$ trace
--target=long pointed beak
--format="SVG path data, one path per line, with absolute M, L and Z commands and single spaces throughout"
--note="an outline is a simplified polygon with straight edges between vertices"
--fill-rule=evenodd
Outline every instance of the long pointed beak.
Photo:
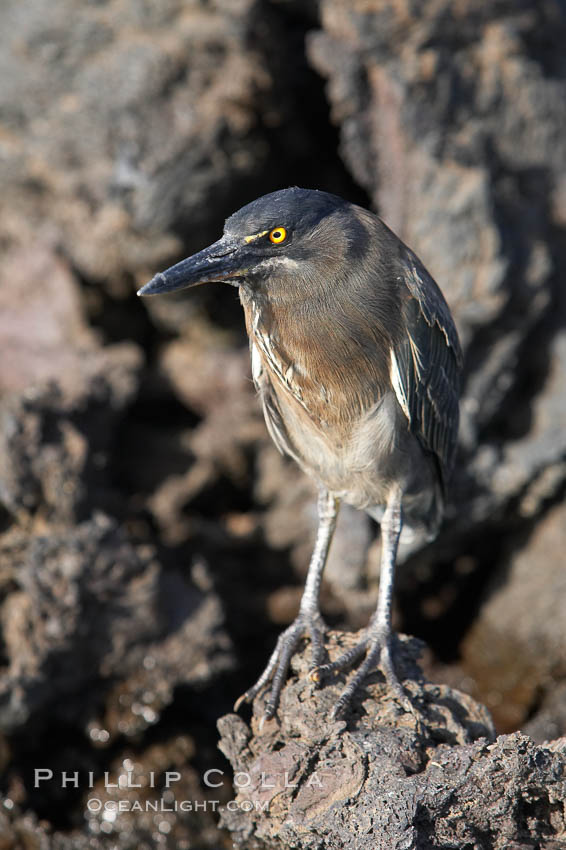
M 141 296 L 159 294 L 196 286 L 208 282 L 221 281 L 236 285 L 240 282 L 236 278 L 243 276 L 246 270 L 243 266 L 245 262 L 241 242 L 233 237 L 225 235 L 215 243 L 192 256 L 181 261 L 163 272 L 158 273 L 155 277 L 140 289 L 137 294 Z

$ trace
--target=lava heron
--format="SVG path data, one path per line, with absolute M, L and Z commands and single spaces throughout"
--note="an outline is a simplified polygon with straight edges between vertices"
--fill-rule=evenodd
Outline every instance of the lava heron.
M 368 672 L 379 664 L 390 686 L 406 709 L 412 706 L 396 675 L 392 655 L 391 605 L 396 557 L 401 535 L 424 541 L 436 536 L 442 516 L 445 485 L 453 465 L 457 436 L 461 353 L 456 329 L 441 291 L 417 257 L 373 213 L 326 192 L 292 188 L 262 196 L 227 218 L 223 235 L 216 243 L 159 274 L 140 290 L 139 295 L 163 293 L 218 280 L 238 287 L 250 342 L 252 372 L 270 435 L 280 451 L 294 459 L 319 485 L 318 530 L 298 616 L 280 636 L 263 675 L 237 702 L 250 701 L 271 681 L 264 717 L 274 716 L 291 658 L 303 636 L 309 636 L 312 648 L 312 681 L 365 659 L 334 705 L 333 717 L 340 716 Z M 365 512 L 380 522 L 382 542 L 378 606 L 360 643 L 333 662 L 325 664 L 325 625 L 319 610 L 319 588 L 341 500 Z

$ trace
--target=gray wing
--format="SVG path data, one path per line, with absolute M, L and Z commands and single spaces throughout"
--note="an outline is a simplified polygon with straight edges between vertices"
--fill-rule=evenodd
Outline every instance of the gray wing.
M 410 429 L 417 437 L 425 449 L 433 453 L 438 460 L 443 484 L 447 481 L 453 466 L 457 440 L 459 413 L 460 375 L 462 364 L 462 355 L 457 333 L 448 307 L 437 285 L 414 254 L 409 252 L 403 256 L 402 275 L 407 290 L 402 294 L 403 306 L 404 334 L 391 350 L 391 378 L 397 398 L 408 420 Z

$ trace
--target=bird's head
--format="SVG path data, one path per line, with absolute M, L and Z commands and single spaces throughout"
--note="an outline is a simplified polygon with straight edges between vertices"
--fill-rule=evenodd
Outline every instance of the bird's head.
M 223 235 L 218 241 L 196 254 L 159 273 L 139 291 L 139 295 L 151 295 L 173 291 L 215 281 L 225 282 L 240 287 L 253 297 L 262 293 L 274 298 L 297 297 L 301 289 L 323 287 L 346 261 L 354 246 L 358 256 L 367 241 L 367 232 L 356 212 L 358 208 L 338 197 L 321 191 L 291 188 L 263 196 L 242 208 L 226 220 Z

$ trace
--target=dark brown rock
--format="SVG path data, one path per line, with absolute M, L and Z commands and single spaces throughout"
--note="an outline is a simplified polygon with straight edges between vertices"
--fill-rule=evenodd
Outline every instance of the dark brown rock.
M 86 516 L 90 506 L 106 507 L 115 500 L 108 479 L 108 465 L 113 446 L 113 435 L 126 405 L 135 391 L 141 354 L 136 346 L 126 343 L 101 350 L 75 351 L 71 344 L 60 350 L 69 354 L 69 362 L 63 378 L 45 382 L 39 379 L 27 385 L 23 393 L 6 396 L 0 414 L 2 421 L 0 428 L 0 460 L 1 498 L 5 509 L 20 522 L 28 522 L 39 514 L 50 521 L 69 522 Z
M 525 722 L 532 706 L 546 690 L 552 695 L 552 682 L 566 679 L 566 622 L 563 615 L 566 596 L 566 575 L 563 562 L 556 557 L 557 552 L 566 551 L 566 506 L 560 505 L 550 510 L 534 529 L 530 538 L 509 559 L 504 582 L 498 582 L 489 595 L 474 625 L 463 643 L 463 657 L 466 668 L 476 681 L 482 682 L 482 691 L 477 694 L 498 716 L 500 728 L 517 728 Z M 556 729 L 554 737 L 566 734 L 566 727 Z
M 0 726 L 4 732 L 24 728 L 31 718 L 40 723 L 38 715 L 62 722 L 89 723 L 91 736 L 96 740 L 96 729 L 104 729 L 104 742 L 117 735 L 132 736 L 158 721 L 161 710 L 172 700 L 175 685 L 203 683 L 227 668 L 229 645 L 221 630 L 222 615 L 218 600 L 204 592 L 178 572 L 163 572 L 152 547 L 132 545 L 112 520 L 100 514 L 71 530 L 31 536 L 16 531 L 6 536 L 0 555 L 0 566 L 5 586 L 13 588 L 0 609 L 0 620 L 8 662 L 0 689 Z
M 179 245 L 168 232 L 173 221 L 190 220 L 196 237 L 208 216 L 209 194 L 213 189 L 217 201 L 232 194 L 234 182 L 250 177 L 266 153 L 254 128 L 258 92 L 270 82 L 255 52 L 242 53 L 250 2 L 203 8 L 199 3 L 170 2 L 154 10 L 119 0 L 109 4 L 79 7 L 69 0 L 54 8 L 40 1 L 23 14 L 17 2 L 3 8 L 2 53 L 4 59 L 0 103 L 9 134 L 10 164 L 0 176 L 12 205 L 11 216 L 31 211 L 36 222 L 47 217 L 69 256 L 83 275 L 112 284 L 115 292 L 124 291 L 125 273 L 145 273 Z
M 328 722 L 328 713 L 340 692 L 341 682 L 316 690 L 308 678 L 309 654 L 295 658 L 292 677 L 284 690 L 277 718 L 261 724 L 264 697 L 256 698 L 251 729 L 235 714 L 220 719 L 221 748 L 233 765 L 239 809 L 223 810 L 222 821 L 240 845 L 254 840 L 267 847 L 328 848 L 342 847 L 419 848 L 434 846 L 466 846 L 480 835 L 489 835 L 489 847 L 502 849 L 539 840 L 560 841 L 566 834 L 566 749 L 537 747 L 525 735 L 502 736 L 493 743 L 493 730 L 488 713 L 470 698 L 445 686 L 431 686 L 419 676 L 414 663 L 415 645 L 411 641 L 403 642 L 401 671 L 412 676 L 406 685 L 420 713 L 419 718 L 401 712 L 377 674 L 368 679 L 368 685 L 344 721 Z M 333 634 L 330 649 L 331 659 L 356 639 Z

